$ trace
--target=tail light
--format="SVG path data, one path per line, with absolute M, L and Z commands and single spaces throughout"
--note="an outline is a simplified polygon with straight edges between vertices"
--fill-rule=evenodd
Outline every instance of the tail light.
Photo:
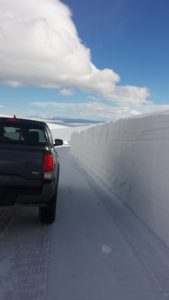
M 54 169 L 54 158 L 52 154 L 46 153 L 45 152 L 43 163 L 43 169 L 44 179 L 49 180 L 53 179 L 52 178 L 52 174 Z

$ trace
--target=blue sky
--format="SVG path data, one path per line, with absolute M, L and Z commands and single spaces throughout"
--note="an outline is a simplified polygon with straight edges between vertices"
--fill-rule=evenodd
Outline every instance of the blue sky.
M 73 18 L 78 29 L 80 36 L 85 44 L 91 48 L 92 52 L 93 61 L 99 68 L 113 68 L 121 77 L 123 84 L 133 84 L 142 86 L 146 86 L 152 90 L 152 96 L 155 101 L 165 103 L 169 102 L 169 13 L 169 1 L 165 0 L 161 1 L 153 0 L 114 0 L 95 0 L 91 1 L 89 0 L 81 1 L 80 6 L 78 0 L 65 0 L 64 2 L 72 8 L 73 12 Z
M 64 6 L 57 0 L 49 0 L 49 7 L 43 8 L 43 0 L 38 0 L 36 4 L 31 0 L 29 6 L 21 0 L 13 0 L 16 7 L 11 7 L 10 0 L 0 0 L 0 29 L 0 49 L 3 54 L 0 61 L 2 67 L 0 73 L 0 114 L 35 115 L 86 118 L 100 120 L 112 120 L 141 113 L 169 109 L 169 60 L 168 56 L 169 50 L 169 2 L 165 0 L 161 1 L 117 0 L 86 0 L 82 1 L 76 0 L 63 0 Z M 27 27 L 20 28 L 21 20 Z M 45 37 L 48 27 L 48 38 Z

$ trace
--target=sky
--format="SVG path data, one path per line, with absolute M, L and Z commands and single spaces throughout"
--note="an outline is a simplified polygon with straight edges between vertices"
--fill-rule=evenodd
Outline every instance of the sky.
M 169 50 L 169 2 L 165 0 L 159 1 L 147 0 L 81 0 L 31 0 L 27 1 L 19 0 L 0 0 L 0 114 L 15 114 L 19 116 L 50 116 L 90 119 L 102 121 L 109 121 L 145 113 L 164 110 L 169 110 L 169 60 L 168 56 Z

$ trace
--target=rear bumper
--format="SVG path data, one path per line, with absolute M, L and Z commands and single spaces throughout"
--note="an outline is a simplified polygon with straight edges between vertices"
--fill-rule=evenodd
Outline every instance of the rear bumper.
M 0 187 L 0 206 L 5 206 L 14 205 L 15 203 L 26 204 L 24 205 L 42 206 L 46 204 L 50 201 L 52 197 L 57 191 L 57 181 L 56 183 L 50 182 L 43 184 L 43 187 L 19 187 L 14 187 L 10 186 L 6 187 Z

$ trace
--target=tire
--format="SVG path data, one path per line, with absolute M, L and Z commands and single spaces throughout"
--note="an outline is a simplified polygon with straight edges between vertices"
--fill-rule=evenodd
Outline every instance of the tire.
M 47 207 L 39 207 L 39 214 L 40 222 L 43 223 L 50 224 L 54 222 L 56 214 L 56 208 L 57 198 L 57 194 L 55 194 L 51 200 L 46 206 Z
M 50 224 L 51 224 L 55 221 L 56 213 L 57 196 L 58 185 L 59 177 L 59 167 L 58 165 L 58 169 L 57 186 L 56 191 L 54 195 L 50 201 L 46 206 L 47 207 L 39 207 L 39 218 L 41 223 Z

